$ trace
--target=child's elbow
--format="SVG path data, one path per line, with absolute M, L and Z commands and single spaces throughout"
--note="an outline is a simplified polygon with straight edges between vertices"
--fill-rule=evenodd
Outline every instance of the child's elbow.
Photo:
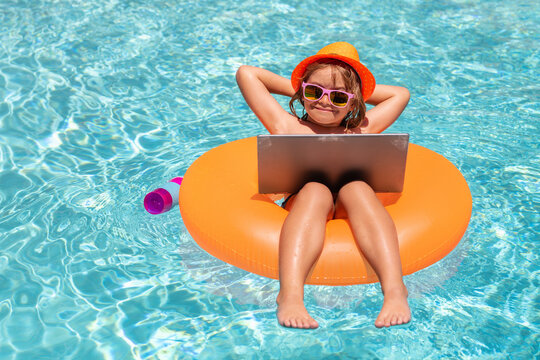
M 242 65 L 237 69 L 236 74 L 237 77 L 246 72 L 246 69 L 249 67 L 246 65 Z
M 242 80 L 242 79 L 248 77 L 250 74 L 252 69 L 251 68 L 253 67 L 246 65 L 242 65 L 237 69 L 236 74 L 236 78 L 237 82 L 243 81 Z
M 408 89 L 404 87 L 396 87 L 397 95 L 402 101 L 405 105 L 408 104 L 408 103 L 410 99 L 410 93 Z

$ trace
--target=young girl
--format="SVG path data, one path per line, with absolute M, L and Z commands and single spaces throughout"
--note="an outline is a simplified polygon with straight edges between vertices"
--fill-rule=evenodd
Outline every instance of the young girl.
M 360 63 L 356 49 L 348 43 L 340 42 L 327 45 L 315 55 L 305 59 L 295 68 L 290 80 L 263 69 L 244 65 L 239 68 L 236 76 L 239 87 L 248 105 L 271 134 L 330 134 L 379 133 L 392 124 L 402 112 L 409 100 L 409 91 L 401 87 L 375 84 L 373 76 L 365 66 Z M 378 327 L 409 323 L 411 315 L 407 300 L 408 292 L 403 282 L 397 235 L 393 221 L 368 184 L 361 181 L 354 181 L 342 187 L 337 194 L 332 194 L 325 185 L 314 182 L 306 183 L 298 193 L 287 199 L 285 207 L 289 212 L 281 231 L 279 249 L 279 271 L 280 291 L 277 297 L 278 310 L 277 315 L 280 324 L 287 327 L 316 328 L 319 324 L 308 314 L 303 301 L 305 280 L 316 260 L 322 251 L 327 221 L 333 218 L 348 218 L 356 241 L 379 278 L 384 296 L 383 306 L 375 322 Z M 285 111 L 273 97 L 272 93 L 291 97 L 290 108 L 292 114 Z M 304 114 L 298 117 L 294 107 L 295 100 L 304 106 Z M 366 112 L 365 102 L 376 106 Z

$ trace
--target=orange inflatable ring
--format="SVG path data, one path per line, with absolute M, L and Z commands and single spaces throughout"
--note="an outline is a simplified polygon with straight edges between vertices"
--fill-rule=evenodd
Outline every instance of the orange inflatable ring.
M 186 227 L 199 246 L 212 255 L 228 263 L 250 272 L 274 279 L 278 279 L 278 250 L 280 233 L 287 211 L 274 203 L 271 196 L 258 193 L 256 138 L 247 138 L 219 146 L 202 155 L 187 170 L 180 188 L 179 201 L 181 214 Z M 472 199 L 467 183 L 457 168 L 442 156 L 421 146 L 410 144 L 408 154 L 403 192 L 399 194 L 377 194 L 394 220 L 398 233 L 400 252 L 404 275 L 410 274 L 434 263 L 449 253 L 461 239 L 468 225 L 472 208 Z M 356 245 L 347 220 L 334 218 L 327 223 L 324 247 L 306 282 L 310 284 L 333 285 L 345 285 L 378 282 L 377 276 Z

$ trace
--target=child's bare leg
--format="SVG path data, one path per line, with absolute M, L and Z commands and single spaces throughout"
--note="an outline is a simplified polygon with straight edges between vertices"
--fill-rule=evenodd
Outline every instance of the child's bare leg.
M 333 214 L 333 201 L 332 194 L 326 186 L 318 183 L 307 183 L 296 196 L 289 213 L 283 225 L 280 238 L 279 253 L 279 265 L 280 291 L 277 298 L 278 308 L 278 320 L 280 324 L 287 327 L 306 328 L 315 328 L 319 325 L 308 313 L 303 303 L 304 291 L 304 282 L 311 268 L 322 250 L 324 240 L 327 217 Z
M 339 193 L 336 214 L 341 211 L 340 207 L 343 206 L 348 216 L 354 236 L 362 251 L 378 276 L 384 296 L 384 302 L 380 313 L 374 324 L 379 327 L 403 324 L 410 321 L 411 315 L 407 300 L 408 293 L 402 278 L 401 260 L 399 254 L 399 247 L 396 229 L 392 219 L 371 188 L 365 182 L 355 181 L 344 186 Z

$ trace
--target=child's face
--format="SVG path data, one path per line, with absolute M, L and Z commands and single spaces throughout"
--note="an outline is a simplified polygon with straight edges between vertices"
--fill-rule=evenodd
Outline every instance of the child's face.
M 304 101 L 304 106 L 309 118 L 309 120 L 316 124 L 326 127 L 335 127 L 340 125 L 342 120 L 347 114 L 351 107 L 351 101 L 344 107 L 337 107 L 333 105 L 326 94 L 317 101 Z M 344 80 L 338 71 L 333 69 L 331 65 L 314 71 L 305 82 L 318 85 L 328 89 L 347 91 Z

